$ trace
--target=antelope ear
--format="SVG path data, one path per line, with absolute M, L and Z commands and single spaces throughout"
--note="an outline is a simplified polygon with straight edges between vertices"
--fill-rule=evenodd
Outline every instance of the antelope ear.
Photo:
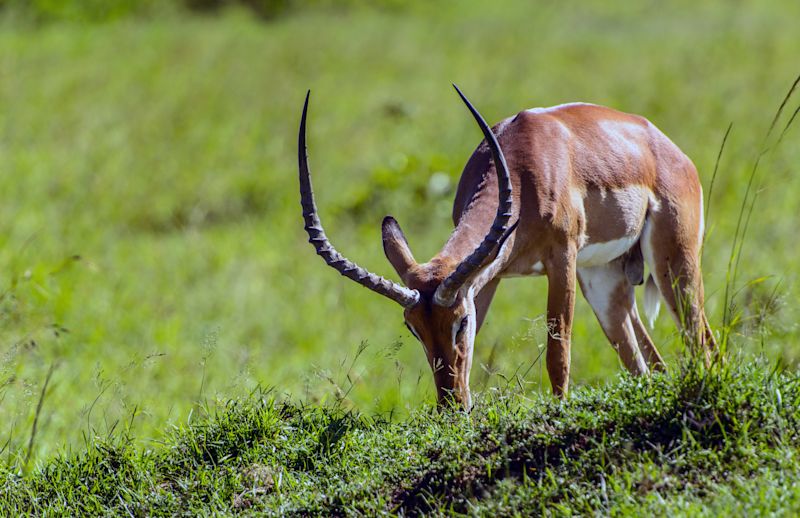
M 387 258 L 402 279 L 409 268 L 417 264 L 410 249 L 405 236 L 396 220 L 390 216 L 386 216 L 382 223 L 382 236 L 384 251 Z

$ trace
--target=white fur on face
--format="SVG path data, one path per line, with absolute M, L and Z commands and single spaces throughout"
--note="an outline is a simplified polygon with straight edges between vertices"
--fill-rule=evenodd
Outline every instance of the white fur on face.
M 467 323 L 464 331 L 465 349 L 465 374 L 466 378 L 464 381 L 467 388 L 466 399 L 465 404 L 467 408 L 472 408 L 471 395 L 469 389 L 469 376 L 470 376 L 474 345 L 477 329 L 476 309 L 474 304 L 475 290 L 471 287 L 467 292 L 465 299 Z M 455 333 L 453 343 L 455 348 Z
M 455 351 L 457 344 L 457 336 L 460 329 L 461 331 L 461 323 L 465 317 L 467 321 L 463 331 L 466 344 L 470 355 L 474 345 L 474 341 L 476 334 L 476 312 L 474 302 L 474 296 L 475 290 L 471 287 L 467 292 L 462 303 L 463 312 L 464 316 L 456 319 L 452 324 L 451 339 L 451 345 Z
M 464 317 L 458 318 L 453 322 L 451 332 L 451 344 L 454 351 L 457 347 L 457 340 L 456 340 L 458 332 L 461 328 L 461 323 Z

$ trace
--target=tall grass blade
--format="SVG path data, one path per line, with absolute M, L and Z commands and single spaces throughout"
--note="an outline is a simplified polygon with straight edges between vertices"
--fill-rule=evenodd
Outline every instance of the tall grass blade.
M 704 220 L 706 223 L 706 227 L 708 227 L 708 217 L 712 200 L 712 195 L 719 166 L 725 147 L 727 141 L 733 126 L 733 122 L 731 122 L 727 128 L 723 137 L 716 159 L 708 191 L 705 209 Z M 705 241 L 705 236 L 703 236 L 703 240 Z
M 764 137 L 761 148 L 756 158 L 750 173 L 738 215 L 737 222 L 726 272 L 726 281 L 724 297 L 723 318 L 723 336 L 722 345 L 726 346 L 732 323 L 731 317 L 732 301 L 731 290 L 735 285 L 745 237 L 757 197 L 758 190 L 750 197 L 761 160 L 771 148 L 767 143 L 770 136 L 785 107 L 800 83 L 800 74 L 799 74 L 777 109 L 769 128 Z M 793 121 L 796 115 L 794 113 L 781 134 L 784 134 Z M 773 148 L 780 142 L 780 137 Z
M 789 130 L 795 119 L 800 111 L 800 105 L 795 109 L 795 110 L 779 136 L 777 141 L 776 146 L 780 144 L 788 130 Z
M 764 141 L 768 139 L 771 134 L 787 103 L 792 96 L 796 89 L 800 83 L 800 75 L 799 73 L 792 85 L 781 103 L 775 115 L 765 136 Z
M 42 388 L 38 401 L 30 436 L 24 463 L 23 471 L 27 471 L 28 466 L 30 461 L 35 443 L 39 419 L 41 414 L 47 389 L 54 370 L 55 364 L 51 363 Z

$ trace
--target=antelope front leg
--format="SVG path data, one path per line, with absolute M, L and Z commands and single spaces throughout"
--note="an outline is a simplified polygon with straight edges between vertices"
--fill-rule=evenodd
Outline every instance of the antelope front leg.
M 548 373 L 554 395 L 561 398 L 566 397 L 568 391 L 570 362 L 570 340 L 576 289 L 576 259 L 577 253 L 575 245 L 570 245 L 555 253 L 546 265 L 548 281 L 548 301 L 547 312 L 548 336 L 546 360 Z

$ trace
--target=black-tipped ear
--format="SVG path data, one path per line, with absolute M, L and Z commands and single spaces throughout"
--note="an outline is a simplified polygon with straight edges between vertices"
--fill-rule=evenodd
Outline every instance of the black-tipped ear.
M 384 251 L 387 258 L 402 279 L 409 268 L 417 264 L 410 249 L 405 236 L 396 220 L 390 216 L 386 216 L 382 223 L 382 235 Z

